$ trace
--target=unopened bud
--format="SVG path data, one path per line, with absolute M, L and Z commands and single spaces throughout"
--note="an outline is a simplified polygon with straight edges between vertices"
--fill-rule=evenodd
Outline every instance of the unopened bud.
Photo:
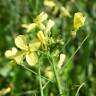
M 66 55 L 64 54 L 60 54 L 60 58 L 58 64 L 58 68 L 61 68 L 64 62 Z

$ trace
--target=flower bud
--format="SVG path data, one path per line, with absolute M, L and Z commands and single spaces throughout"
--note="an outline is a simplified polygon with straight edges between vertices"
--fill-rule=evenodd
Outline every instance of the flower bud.
M 77 12 L 76 14 L 75 12 L 74 19 L 74 26 L 73 24 L 74 30 L 76 30 L 77 31 L 82 25 L 83 27 L 86 17 L 84 16 L 83 15 L 81 12 Z
M 64 54 L 60 54 L 60 58 L 58 64 L 58 65 L 59 70 L 62 66 L 64 62 L 66 55 Z
M 50 30 L 54 25 L 55 24 L 54 21 L 50 20 L 49 20 L 46 27 L 45 31 L 46 35 L 48 31 L 49 33 Z

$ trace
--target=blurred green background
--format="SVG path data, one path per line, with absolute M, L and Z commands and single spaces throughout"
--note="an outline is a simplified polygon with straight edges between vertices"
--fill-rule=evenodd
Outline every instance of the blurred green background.
M 75 55 L 68 65 L 65 65 L 65 68 L 62 70 L 64 71 L 61 75 L 62 80 L 64 84 L 65 95 L 63 96 L 75 96 L 77 90 L 80 85 L 85 81 L 85 85 L 81 88 L 78 96 L 96 96 L 96 0 L 50 0 L 56 2 L 57 6 L 62 6 L 67 7 L 71 16 L 66 15 L 62 15 L 62 11 L 58 10 L 54 14 L 53 10 L 44 5 L 44 0 L 0 0 L 0 96 L 40 96 L 40 93 L 38 80 L 37 76 L 26 70 L 20 66 L 15 64 L 12 64 L 5 58 L 4 53 L 5 51 L 15 45 L 14 43 L 14 39 L 17 34 L 25 34 L 25 31 L 22 29 L 21 24 L 26 23 L 31 23 L 34 17 L 35 18 L 40 12 L 44 11 L 48 13 L 49 17 L 55 21 L 56 23 L 52 31 L 55 34 L 61 34 L 61 35 L 66 45 L 67 46 L 62 46 L 62 52 L 66 54 L 66 63 L 69 58 L 74 52 L 74 50 L 76 50 L 87 34 L 89 34 L 89 38 L 85 41 L 83 45 L 80 49 Z M 78 11 L 82 12 L 86 16 L 86 20 L 85 24 L 77 33 L 76 37 L 73 40 L 71 37 L 71 32 L 73 21 L 73 17 L 75 12 L 79 12 Z M 59 96 L 57 90 L 57 88 L 55 82 L 51 83 L 53 84 L 49 83 L 44 92 L 46 94 L 43 96 Z M 11 88 L 11 90 L 9 89 L 7 88 Z M 70 40 L 71 38 L 71 41 L 68 42 Z

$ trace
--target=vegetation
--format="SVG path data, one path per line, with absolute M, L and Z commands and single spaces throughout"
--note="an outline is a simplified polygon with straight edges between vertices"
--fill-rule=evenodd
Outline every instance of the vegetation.
M 96 4 L 95 0 L 88 2 L 88 0 L 5 0 L 1 0 L 0 3 L 0 60 L 0 96 L 96 96 L 96 78 L 95 74 L 96 60 L 95 44 L 96 42 L 95 38 L 96 12 Z

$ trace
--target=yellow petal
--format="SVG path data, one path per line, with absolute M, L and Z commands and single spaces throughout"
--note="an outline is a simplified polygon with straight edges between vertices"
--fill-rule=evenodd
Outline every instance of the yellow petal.
M 50 18 L 49 20 L 46 27 L 45 31 L 47 34 L 48 30 L 49 32 L 50 30 L 54 25 L 55 24 L 54 21 L 53 22 Z
M 15 55 L 17 56 L 14 56 L 14 60 L 15 60 L 17 64 L 19 64 L 23 63 L 24 53 L 23 52 L 19 52 Z
M 17 48 L 13 47 L 12 50 L 13 55 L 16 55 L 17 51 L 18 51 Z
M 61 13 L 60 15 L 62 16 L 60 17 L 65 16 L 71 17 L 71 16 L 68 9 L 64 7 L 60 7 Z
M 29 44 L 30 51 L 36 51 L 40 48 L 40 44 L 41 44 L 39 40 L 35 38 L 35 39 L 32 40 Z
M 28 24 L 22 24 L 21 26 L 24 28 L 28 28 Z
M 32 53 L 28 53 L 26 56 L 26 60 L 29 65 L 34 66 L 38 61 L 38 57 L 36 53 L 34 52 L 30 52 Z
M 16 55 L 17 51 L 18 50 L 14 47 L 13 46 L 12 50 L 8 50 L 5 52 L 5 56 L 8 58 L 12 58 Z
M 50 66 L 48 66 L 45 70 L 45 74 L 47 78 L 48 76 L 48 79 L 52 79 L 54 75 L 53 74 L 52 70 Z
M 8 58 L 12 58 L 13 55 L 12 50 L 8 50 L 5 52 L 5 56 Z
M 45 44 L 46 43 L 44 33 L 41 31 L 40 30 L 37 34 L 38 39 L 42 42 L 41 43 Z
M 30 24 L 29 24 L 27 28 L 27 32 L 29 32 L 33 30 L 36 26 L 36 24 L 34 23 Z
M 37 25 L 39 29 L 44 30 L 45 29 L 45 25 L 41 23 L 38 23 Z
M 52 8 L 56 5 L 55 2 L 51 1 L 44 1 L 44 5 L 49 7 Z
M 27 43 L 26 39 L 24 35 L 20 35 L 15 38 L 15 43 L 17 47 L 23 50 L 27 50 L 28 49 L 27 44 Z
M 81 26 L 83 26 L 86 18 L 84 17 L 86 16 L 82 16 L 84 15 L 80 12 L 76 12 L 78 13 L 75 13 L 74 18 L 74 30 L 78 30 Z
M 35 20 L 34 18 L 34 22 L 36 23 L 40 22 L 38 23 L 41 23 L 47 19 L 48 17 L 48 16 L 45 12 L 41 12 L 36 18 Z

